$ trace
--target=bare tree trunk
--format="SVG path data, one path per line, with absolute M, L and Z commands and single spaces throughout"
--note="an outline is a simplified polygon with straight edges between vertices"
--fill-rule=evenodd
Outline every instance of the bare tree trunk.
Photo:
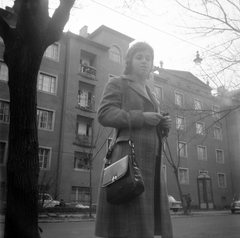
M 41 62 L 43 52 L 36 51 L 39 47 L 39 43 L 36 42 L 36 45 L 24 47 L 23 43 L 21 47 L 14 48 L 14 45 L 11 49 L 10 52 L 6 49 L 9 72 L 10 109 L 9 151 L 7 165 L 7 200 L 4 238 L 20 237 L 25 238 L 36 237 L 40 237 L 38 231 L 38 178 L 39 172 L 38 149 L 38 134 L 36 122 L 36 85 L 38 72 Z

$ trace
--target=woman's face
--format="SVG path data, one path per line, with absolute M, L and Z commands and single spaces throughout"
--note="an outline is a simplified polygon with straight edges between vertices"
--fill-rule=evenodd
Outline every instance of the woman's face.
M 143 50 L 138 52 L 133 56 L 132 63 L 132 72 L 131 70 L 132 75 L 134 75 L 140 78 L 141 79 L 146 79 L 148 76 L 152 68 L 153 62 L 153 58 L 151 52 L 148 50 Z

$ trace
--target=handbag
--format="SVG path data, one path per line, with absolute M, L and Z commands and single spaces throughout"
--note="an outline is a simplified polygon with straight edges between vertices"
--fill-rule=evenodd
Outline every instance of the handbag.
M 130 137 L 128 142 L 131 149 L 129 154 L 114 163 L 111 164 L 111 157 L 113 149 L 115 142 L 111 144 L 106 156 L 106 160 L 105 167 L 103 173 L 103 178 L 102 187 L 106 187 L 106 194 L 108 203 L 117 205 L 122 204 L 129 202 L 136 197 L 141 195 L 144 191 L 144 183 L 135 156 L 134 144 L 133 142 L 131 132 Z M 131 131 L 131 125 L 130 127 L 130 133 Z

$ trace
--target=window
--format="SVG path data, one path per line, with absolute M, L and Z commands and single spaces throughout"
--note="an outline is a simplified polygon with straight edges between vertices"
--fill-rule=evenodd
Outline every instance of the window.
M 222 140 L 222 131 L 220 127 L 215 127 L 214 125 L 214 139 L 218 140 Z
M 9 103 L 4 101 L 0 101 L 0 122 L 7 122 L 7 124 L 10 120 L 10 105 Z
M 79 135 L 92 136 L 92 127 L 89 121 L 88 123 L 84 121 L 78 121 L 76 124 L 77 130 L 77 134 Z
M 84 77 L 88 79 L 95 80 L 96 80 L 96 75 L 97 71 L 94 65 L 96 65 L 96 55 L 91 53 L 91 52 L 81 49 L 80 52 L 80 65 L 79 74 Z
M 7 150 L 7 143 L 2 141 L 0 141 L 0 165 L 5 165 L 5 161 Z
M 157 99 L 160 101 L 163 99 L 163 91 L 162 87 L 154 85 L 156 86 L 154 86 L 155 90 Z
M 45 57 L 58 61 L 59 59 L 59 48 L 60 48 L 59 44 L 55 43 L 51 45 L 46 49 L 46 50 L 44 54 Z
M 223 150 L 216 149 L 216 162 L 219 163 L 224 164 L 225 163 Z
M 183 106 L 183 95 L 179 93 L 176 93 L 175 91 L 175 104 L 179 106 Z
M 219 173 L 217 174 L 218 180 L 218 187 L 222 188 L 226 188 L 227 187 L 226 180 L 226 174 L 224 173 Z
M 85 205 L 89 204 L 90 198 L 90 188 L 88 187 L 82 187 L 72 186 L 71 195 L 71 202 L 76 203 L 87 204 Z
M 76 128 L 76 143 L 79 143 L 84 146 L 93 146 L 92 135 L 93 135 L 92 130 L 92 121 L 87 118 L 79 116 L 77 117 Z
M 6 81 L 7 83 L 8 79 L 8 68 L 6 64 L 2 61 L 0 61 L 0 80 Z
M 121 63 L 121 53 L 120 49 L 116 46 L 112 45 L 109 51 L 109 59 L 114 62 L 119 63 Z
M 203 111 L 203 102 L 201 100 L 195 99 L 194 102 L 194 106 L 195 110 L 201 111 L 202 109 Z
M 39 160 L 39 165 L 40 169 L 47 170 L 47 169 L 49 170 L 50 169 L 50 165 L 51 151 L 49 148 L 39 148 L 38 152 Z
M 80 108 L 92 110 L 94 109 L 94 96 L 92 91 L 88 91 L 91 89 L 88 89 L 82 88 L 78 90 L 78 104 Z
M 39 73 L 38 82 L 38 90 L 40 91 L 47 92 L 53 94 L 57 93 L 56 92 L 57 86 L 57 78 L 54 76 L 48 75 L 43 73 Z
M 198 159 L 201 160 L 205 160 L 206 162 L 207 158 L 207 150 L 205 146 L 197 146 L 198 155 Z
M 185 142 L 178 142 L 178 155 L 179 153 L 181 157 L 187 157 L 187 143 Z
M 37 109 L 37 124 L 39 129 L 49 130 L 53 130 L 53 113 L 54 112 L 45 110 L 39 109 Z
M 213 117 L 217 118 L 218 120 L 220 117 L 220 112 L 219 114 L 220 110 L 220 107 L 215 105 L 212 105 L 212 113 Z
M 184 185 L 188 185 L 189 183 L 189 176 L 188 169 L 186 168 L 178 168 L 178 175 L 179 183 Z
M 203 135 L 204 135 L 204 133 L 205 127 L 203 122 L 196 122 L 196 134 Z
M 185 127 L 185 122 L 184 117 L 176 116 L 176 129 L 179 130 L 185 130 L 186 126 Z
M 90 161 L 89 161 L 91 157 L 91 155 L 86 153 L 79 152 L 75 152 L 74 157 L 74 169 L 76 170 L 89 171 L 90 169 Z

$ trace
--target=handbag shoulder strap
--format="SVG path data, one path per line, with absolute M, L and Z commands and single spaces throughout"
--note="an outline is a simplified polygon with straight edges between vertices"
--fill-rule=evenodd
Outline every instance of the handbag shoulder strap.
M 119 130 L 117 129 L 115 129 L 113 139 L 111 142 L 106 155 L 106 164 L 110 164 L 111 162 L 111 157 L 113 149 L 116 143 L 117 138 Z M 128 80 L 122 77 L 120 77 L 122 89 L 122 102 L 124 101 L 125 93 L 125 88 L 127 84 Z M 131 147 L 133 143 L 132 140 L 132 132 L 130 116 L 128 112 L 125 114 L 127 115 L 127 119 L 130 132 L 129 143 L 129 144 Z M 130 143 L 131 140 L 131 145 Z

